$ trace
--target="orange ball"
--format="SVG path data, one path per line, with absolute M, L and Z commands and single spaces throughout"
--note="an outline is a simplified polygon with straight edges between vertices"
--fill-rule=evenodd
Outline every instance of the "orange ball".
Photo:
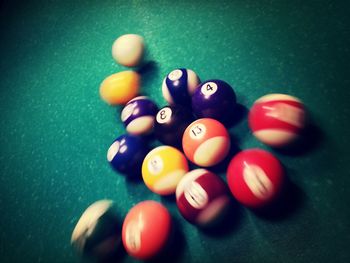
M 182 143 L 184 152 L 186 156 L 190 161 L 199 166 L 206 167 L 212 166 L 217 164 L 223 160 L 227 155 L 229 151 L 230 147 L 230 137 L 228 132 L 226 128 L 219 121 L 209 118 L 203 118 L 195 121 L 190 124 L 186 129 L 183 135 Z
M 123 244 L 128 254 L 138 259 L 144 260 L 152 258 L 162 251 L 166 244 L 170 236 L 171 230 L 171 217 L 166 207 L 155 201 L 148 200 L 139 203 L 133 207 L 131 209 L 126 216 L 122 228 L 122 238 Z
M 125 104 L 134 97 L 138 95 L 140 86 L 140 76 L 137 72 L 133 71 L 125 71 L 113 74 L 104 79 L 100 87 L 100 95 L 103 100 L 109 104 L 114 105 L 121 105 Z

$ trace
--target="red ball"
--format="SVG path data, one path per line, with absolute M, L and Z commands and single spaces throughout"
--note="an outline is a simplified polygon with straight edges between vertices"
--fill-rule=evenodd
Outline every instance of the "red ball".
M 132 208 L 128 213 L 124 221 L 122 229 L 122 238 L 123 244 L 128 254 L 138 259 L 144 260 L 149 259 L 157 255 L 165 246 L 169 238 L 171 230 L 171 216 L 167 209 L 161 204 L 157 202 L 148 200 L 139 203 Z
M 282 147 L 289 144 L 299 137 L 300 134 L 305 125 L 305 109 L 302 102 L 298 99 L 292 96 L 283 94 L 268 94 L 258 99 L 253 105 L 249 113 L 248 121 L 254 136 L 265 144 L 275 147 Z
M 226 184 L 215 174 L 204 169 L 195 169 L 186 174 L 179 183 L 176 190 L 176 200 L 178 208 L 183 217 L 190 222 L 196 224 L 203 226 L 206 226 L 216 222 L 220 219 L 230 201 Z
M 207 167 L 215 165 L 222 161 L 227 155 L 229 151 L 230 147 L 230 137 L 228 132 L 226 128 L 219 121 L 209 118 L 203 118 L 195 121 L 190 124 L 186 129 L 183 135 L 182 142 L 183 149 L 186 156 L 190 161 L 199 166 Z
M 227 181 L 230 189 L 233 195 L 239 202 L 248 207 L 254 208 L 258 208 L 266 205 L 276 198 L 280 191 L 282 186 L 284 175 L 283 169 L 278 159 L 268 152 L 260 149 L 250 149 L 248 150 L 244 150 L 233 157 L 229 164 L 227 172 Z

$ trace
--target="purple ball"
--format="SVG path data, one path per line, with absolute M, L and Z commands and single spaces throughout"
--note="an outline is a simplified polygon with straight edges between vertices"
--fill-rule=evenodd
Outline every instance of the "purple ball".
M 153 131 L 155 116 L 158 111 L 156 104 L 146 96 L 139 96 L 129 101 L 125 106 L 122 111 L 121 115 L 121 119 L 125 126 L 128 133 L 135 135 L 142 135 L 147 134 Z
M 140 136 L 136 136 L 128 134 L 125 134 L 118 137 L 111 145 L 108 150 L 107 155 L 107 159 L 113 168 L 117 171 L 129 177 L 140 177 L 142 164 L 145 157 L 149 150 L 147 145 L 145 141 Z
M 200 84 L 196 89 L 192 97 L 192 108 L 195 115 L 199 118 L 211 118 L 216 119 L 220 121 L 226 121 L 228 117 L 231 117 L 235 110 L 236 102 L 236 96 L 234 91 L 232 87 L 227 83 L 221 80 L 209 80 Z

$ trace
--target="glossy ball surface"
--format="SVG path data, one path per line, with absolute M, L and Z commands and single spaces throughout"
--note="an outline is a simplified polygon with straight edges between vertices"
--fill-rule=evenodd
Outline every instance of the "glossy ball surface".
M 71 243 L 80 254 L 90 256 L 99 260 L 107 258 L 114 255 L 121 245 L 121 228 L 122 222 L 114 208 L 112 200 L 100 200 L 90 205 L 81 216 L 76 225 L 73 231 L 71 239 Z
M 297 139 L 300 135 L 302 130 L 305 126 L 305 109 L 303 104 L 299 99 L 289 95 L 283 94 L 268 94 L 255 101 L 249 113 L 248 119 L 250 128 L 257 139 L 270 146 L 277 147 L 283 147 L 288 145 Z
M 153 131 L 155 116 L 158 110 L 156 104 L 146 96 L 139 96 L 129 101 L 123 109 L 121 115 L 121 119 L 125 126 L 128 133 L 135 135 L 139 135 L 148 134 Z
M 190 161 L 199 166 L 206 167 L 212 166 L 217 164 L 223 160 L 227 155 L 229 151 L 230 147 L 230 137 L 228 132 L 224 125 L 218 121 L 210 118 L 202 118 L 204 119 L 199 119 L 191 123 L 186 129 L 183 135 L 182 144 L 184 152 L 186 156 Z
M 160 195 L 167 195 L 175 193 L 176 187 L 178 183 L 186 172 L 187 173 L 189 169 L 188 163 L 184 155 L 177 149 L 173 147 L 169 146 L 159 146 L 148 153 L 143 162 L 142 167 L 142 175 L 145 185 L 153 192 Z
M 177 187 L 176 192 L 176 198 L 177 206 L 180 212 L 185 219 L 194 224 L 197 224 L 201 226 L 207 226 L 218 220 L 226 209 L 230 201 L 226 184 L 215 174 L 204 169 L 196 169 L 189 172 L 182 178 Z
M 171 229 L 171 217 L 166 207 L 159 203 L 154 201 L 143 201 L 132 207 L 126 216 L 122 228 L 122 236 L 123 244 L 128 254 L 135 258 L 142 260 L 150 259 L 162 251 L 170 237 Z
M 236 96 L 234 91 L 232 87 L 227 83 L 221 80 L 208 80 L 197 87 L 192 97 L 192 108 L 195 115 L 200 118 L 213 118 L 218 120 L 223 121 L 230 117 L 234 114 L 236 103 Z
M 141 138 L 133 135 L 126 134 L 118 137 L 111 145 L 108 150 L 107 155 L 107 159 L 113 168 L 119 172 L 132 177 L 140 176 L 142 163 L 148 151 L 145 141 Z
M 140 35 L 134 34 L 126 34 L 117 38 L 114 42 L 112 46 L 112 56 L 116 62 L 120 64 L 125 66 L 130 67 L 138 66 L 141 62 L 143 57 L 144 51 L 144 39 Z
M 227 181 L 230 189 L 233 195 L 239 202 L 248 207 L 253 208 L 258 208 L 268 204 L 277 197 L 280 192 L 282 186 L 284 175 L 283 169 L 278 159 L 268 152 L 260 149 L 250 149 L 242 151 L 233 157 L 229 164 L 227 172 Z
M 157 139 L 164 144 L 174 146 L 180 148 L 182 144 L 182 137 L 183 133 L 189 124 L 193 122 L 194 118 L 191 112 L 185 108 L 179 105 L 172 106 L 166 106 L 159 110 L 156 116 L 154 131 Z
M 100 95 L 103 100 L 107 103 L 111 105 L 123 105 L 133 98 L 139 93 L 140 81 L 140 76 L 137 72 L 133 71 L 123 71 L 118 73 L 113 74 L 104 79 L 100 86 Z
M 168 103 L 174 105 L 172 104 L 191 105 L 191 97 L 196 88 L 200 81 L 198 77 L 195 72 L 189 69 L 179 68 L 181 69 L 176 69 L 170 72 L 164 79 L 162 85 L 162 92 L 163 96 Z

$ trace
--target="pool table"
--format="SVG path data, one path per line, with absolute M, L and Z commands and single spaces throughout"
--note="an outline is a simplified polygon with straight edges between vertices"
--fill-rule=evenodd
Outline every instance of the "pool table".
M 0 262 L 90 262 L 76 253 L 70 243 L 72 231 L 83 211 L 92 203 L 101 199 L 115 200 L 119 215 L 123 218 L 131 207 L 142 200 L 155 200 L 162 203 L 169 209 L 176 227 L 176 238 L 168 258 L 161 258 L 170 262 L 350 262 L 350 175 L 349 170 L 350 62 L 350 3 L 346 1 L 279 1 L 275 0 L 191 1 L 108 1 L 79 0 L 73 1 L 14 1 L 0 2 L 0 70 L 1 74 L 0 89 Z M 141 93 L 153 99 L 160 108 L 167 104 L 161 93 L 162 80 L 172 69 L 180 67 L 193 69 L 203 81 L 209 79 L 221 79 L 233 86 L 239 106 L 236 116 L 229 128 L 235 150 L 231 152 L 230 158 L 238 151 L 250 148 L 261 148 L 272 152 L 281 162 L 285 168 L 288 184 L 279 205 L 269 210 L 253 211 L 233 201 L 228 213 L 222 224 L 214 229 L 204 230 L 186 222 L 178 211 L 173 197 L 163 198 L 149 191 L 142 181 L 128 180 L 113 170 L 106 159 L 107 149 L 114 139 L 124 133 L 125 129 L 120 120 L 121 106 L 111 107 L 100 99 L 99 85 L 106 76 L 128 69 L 114 62 L 111 53 L 112 42 L 119 36 L 128 32 L 143 35 L 146 44 L 145 67 L 139 69 L 142 78 Z M 300 98 L 306 105 L 309 123 L 304 135 L 304 143 L 293 149 L 277 150 L 262 144 L 252 134 L 248 126 L 247 115 L 255 99 L 269 93 L 286 93 Z M 115 261 L 126 262 L 138 262 L 124 252 Z M 223 165 L 213 170 L 226 181 L 225 160 Z

